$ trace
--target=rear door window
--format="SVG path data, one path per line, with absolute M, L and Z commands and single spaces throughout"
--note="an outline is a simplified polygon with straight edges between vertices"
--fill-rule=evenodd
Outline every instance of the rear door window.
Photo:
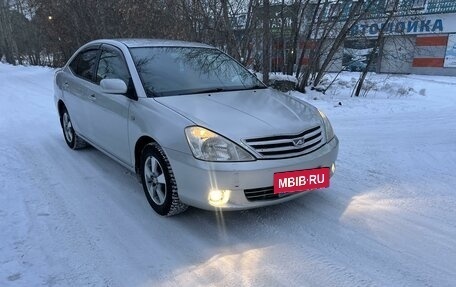
M 95 72 L 97 61 L 98 54 L 99 50 L 87 50 L 78 54 L 76 58 L 71 62 L 69 66 L 73 73 L 82 78 L 93 82 L 95 78 Z

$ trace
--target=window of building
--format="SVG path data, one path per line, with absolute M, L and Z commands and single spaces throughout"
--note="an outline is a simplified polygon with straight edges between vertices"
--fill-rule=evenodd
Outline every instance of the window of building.
M 423 9 L 425 8 L 426 0 L 414 0 L 413 3 L 412 9 Z
M 396 5 L 398 1 L 396 0 L 386 0 L 385 4 L 385 8 L 386 12 L 393 12 L 397 10 L 397 6 Z

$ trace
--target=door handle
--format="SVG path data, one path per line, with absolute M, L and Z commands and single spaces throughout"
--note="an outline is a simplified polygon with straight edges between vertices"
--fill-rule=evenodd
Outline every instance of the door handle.
M 96 98 L 95 94 L 91 94 L 93 95 L 88 96 L 88 99 L 91 101 L 95 101 L 96 99 Z

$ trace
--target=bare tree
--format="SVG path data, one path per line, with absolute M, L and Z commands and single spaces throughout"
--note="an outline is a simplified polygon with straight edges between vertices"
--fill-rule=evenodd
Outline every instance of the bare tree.
M 381 27 L 379 31 L 373 47 L 367 62 L 366 66 L 363 70 L 356 84 L 353 92 L 354 96 L 359 97 L 362 88 L 368 72 L 373 63 L 377 53 L 380 48 L 383 41 L 385 32 L 389 24 L 392 20 L 394 15 L 394 11 L 396 10 L 400 0 L 389 0 L 389 5 L 392 5 L 393 9 L 387 13 L 387 17 L 384 23 Z
M 263 61 L 262 69 L 263 77 L 263 81 L 266 85 L 269 84 L 270 61 L 270 4 L 269 0 L 263 0 L 263 13 L 262 17 L 263 31 L 263 51 L 262 49 L 263 55 L 262 57 Z
M 342 47 L 345 40 L 349 32 L 355 24 L 357 24 L 369 11 L 374 2 L 375 1 L 368 1 L 366 5 L 363 1 L 355 1 L 351 6 L 348 16 L 338 31 L 337 35 L 333 41 L 331 46 L 327 54 L 325 54 L 325 58 L 321 65 L 316 77 L 313 82 L 313 86 L 317 86 L 320 82 L 324 75 L 328 67 L 331 63 L 336 52 Z M 339 15 L 336 20 L 339 24 L 340 15 Z
M 318 9 L 321 6 L 322 0 L 318 0 L 316 4 L 313 7 L 313 11 L 311 19 L 308 22 L 308 26 L 304 37 L 304 41 L 298 64 L 297 72 L 296 73 L 296 78 L 300 81 L 298 86 L 298 90 L 305 92 L 305 88 L 307 85 L 309 76 L 311 72 L 311 68 L 308 68 L 304 77 L 301 77 L 301 73 L 302 65 L 305 55 L 307 51 L 306 46 L 310 41 L 312 34 L 314 25 L 318 24 L 317 18 L 319 14 L 321 19 L 323 11 Z
M 10 1 L 6 0 L 0 0 L 0 52 L 4 54 L 7 62 L 14 64 L 16 63 L 16 58 L 18 55 L 17 45 L 14 37 L 13 36 L 13 30 L 11 20 L 11 5 Z M 1 53 L 0 57 L 1 58 Z
M 291 23 L 291 45 L 290 50 L 288 54 L 286 68 L 286 74 L 292 75 L 294 71 L 294 66 L 297 60 L 297 54 L 299 42 L 301 38 L 301 29 L 304 23 L 306 15 L 306 11 L 308 10 L 310 1 L 305 1 L 303 4 L 303 0 L 297 0 L 292 5 L 293 9 L 291 10 L 297 12 L 292 16 L 294 16 Z M 299 63 L 297 67 L 300 67 Z M 302 61 L 302 59 L 299 60 Z M 297 75 L 298 78 L 298 72 Z

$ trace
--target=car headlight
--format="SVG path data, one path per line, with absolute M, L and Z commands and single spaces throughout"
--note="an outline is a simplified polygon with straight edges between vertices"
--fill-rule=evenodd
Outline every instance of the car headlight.
M 195 126 L 185 128 L 185 133 L 191 150 L 195 158 L 207 161 L 251 161 L 255 160 L 253 156 L 236 144 L 218 134 L 204 128 Z
M 319 112 L 324 124 L 326 138 L 326 142 L 327 142 L 331 141 L 334 137 L 335 136 L 334 131 L 330 122 L 326 115 L 321 111 L 319 109 Z

